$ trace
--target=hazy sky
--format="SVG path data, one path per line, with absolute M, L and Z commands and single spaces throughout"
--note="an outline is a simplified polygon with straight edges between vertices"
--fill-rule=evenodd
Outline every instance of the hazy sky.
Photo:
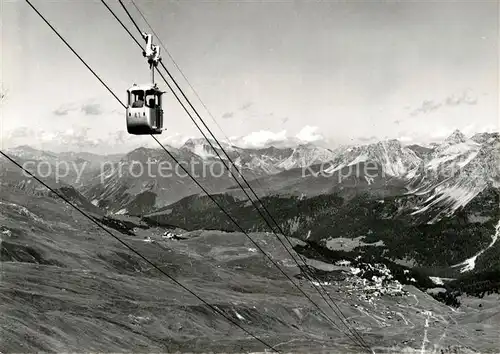
M 409 1 L 391 2 L 359 1 L 316 1 L 312 2 L 268 1 L 191 1 L 135 0 L 228 137 L 247 137 L 242 142 L 249 144 L 298 135 L 302 140 L 315 140 L 321 137 L 332 143 L 342 143 L 357 139 L 399 137 L 406 141 L 441 137 L 458 128 L 467 133 L 498 128 L 499 72 L 499 1 Z M 104 151 L 129 144 L 150 142 L 151 137 L 133 137 L 126 134 L 124 110 L 116 101 L 25 2 L 5 0 L 2 11 L 2 82 L 8 93 L 2 108 L 2 145 L 49 142 L 56 137 L 67 149 L 88 148 L 98 142 Z M 133 84 L 150 81 L 147 64 L 137 46 L 98 0 L 30 0 L 115 92 L 125 100 L 125 90 Z M 171 142 L 198 135 L 197 130 L 171 94 L 167 92 L 164 103 L 166 131 L 162 139 Z M 172 72 L 217 136 L 223 137 L 163 50 L 164 63 Z M 134 29 L 117 1 L 106 0 L 135 34 Z M 130 2 L 125 1 L 136 20 L 146 30 L 146 25 Z M 160 88 L 165 86 L 158 76 Z

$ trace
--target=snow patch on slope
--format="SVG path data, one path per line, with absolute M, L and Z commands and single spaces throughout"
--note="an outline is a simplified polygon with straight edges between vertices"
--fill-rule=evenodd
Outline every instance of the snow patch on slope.
M 467 272 L 473 270 L 475 267 L 476 262 L 477 258 L 496 243 L 498 239 L 500 231 L 500 220 L 499 220 L 495 228 L 495 233 L 492 237 L 492 240 L 488 246 L 484 249 L 480 251 L 475 255 L 473 257 L 469 258 L 462 262 L 451 267 L 462 267 L 460 270 L 461 273 Z
M 354 165 L 362 162 L 366 162 L 368 160 L 368 156 L 366 154 L 362 154 L 357 157 L 347 165 L 349 166 Z
M 413 212 L 412 215 L 420 214 L 428 210 L 434 206 L 445 204 L 449 206 L 447 215 L 453 214 L 457 209 L 466 205 L 485 188 L 483 186 L 473 187 L 463 187 L 459 185 L 449 186 L 441 185 L 435 189 L 435 193 L 430 196 L 424 203 L 429 203 Z
M 445 164 L 449 162 L 455 162 L 456 166 L 463 167 L 466 165 L 476 156 L 479 151 L 480 145 L 472 141 L 461 143 L 455 145 L 451 145 L 438 151 L 432 155 L 432 159 L 428 162 L 426 167 L 435 170 L 441 167 Z

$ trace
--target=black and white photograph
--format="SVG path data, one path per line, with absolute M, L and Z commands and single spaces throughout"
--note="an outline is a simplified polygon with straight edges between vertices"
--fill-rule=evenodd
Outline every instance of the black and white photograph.
M 134 353 L 461 354 L 500 353 L 500 0 L 0 0 L 0 353 Z

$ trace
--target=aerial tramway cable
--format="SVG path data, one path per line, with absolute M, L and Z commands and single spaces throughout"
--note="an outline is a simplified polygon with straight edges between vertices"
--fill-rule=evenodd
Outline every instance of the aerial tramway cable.
M 233 324 L 241 329 L 246 333 L 263 344 L 267 347 L 276 352 L 280 352 L 272 346 L 250 332 L 240 325 L 214 306 L 209 303 L 198 295 L 192 290 L 185 286 L 154 263 L 151 261 L 141 253 L 115 235 L 93 218 L 61 194 L 56 191 L 17 162 L 5 153 L 0 150 L 0 154 L 2 155 L 52 192 L 95 224 L 105 232 L 115 239 L 124 246 L 142 259 L 168 278 L 174 283 L 195 297 L 216 313 L 220 315 Z M 29 0 L 25 0 L 27 1 L 29 4 Z
M 146 24 L 147 24 L 151 31 L 164 49 L 176 68 L 178 69 L 180 73 L 187 83 L 193 92 L 207 112 L 216 126 L 217 126 L 226 139 L 226 140 L 230 145 L 230 140 L 207 107 L 201 99 L 201 98 L 184 73 L 178 65 L 168 49 L 163 43 L 146 18 L 136 3 L 132 0 L 130 1 L 137 10 Z
M 79 212 L 120 243 L 145 261 L 180 287 L 191 294 L 207 306 L 213 311 L 221 316 L 270 349 L 276 352 L 280 352 L 272 346 L 256 336 L 252 333 L 240 325 L 214 306 L 209 303 L 198 295 L 193 291 L 178 281 L 151 261 L 146 257 L 108 230 L 97 221 L 62 195 L 56 191 L 40 179 L 24 168 L 17 162 L 5 153 L 0 150 L 0 154 L 6 158 L 29 175 Z M 59 33 L 32 4 L 29 0 L 25 0 L 30 6 L 66 45 L 94 75 L 116 99 L 123 107 L 126 107 L 121 101 L 113 92 L 73 49 Z M 171 156 L 176 162 L 175 157 Z
M 213 122 L 219 129 L 224 136 L 228 144 L 232 146 L 231 140 L 226 134 L 223 129 L 219 124 L 212 113 L 208 108 L 201 98 L 198 93 L 180 67 L 177 63 L 168 49 L 149 22 L 144 14 L 134 0 L 131 0 L 131 2 L 140 15 L 143 20 L 151 31 L 155 36 L 161 46 L 167 53 L 172 62 L 186 82 L 202 106 L 208 114 Z M 253 180 L 258 184 L 261 189 L 264 189 L 258 179 Z
M 262 249 L 239 225 L 199 183 L 176 159 L 153 135 L 152 137 L 183 170 L 214 202 L 230 219 L 254 244 L 291 282 L 295 286 L 318 308 L 322 314 L 329 318 L 319 306 L 293 282 L 293 280 L 275 263 L 270 256 L 265 253 Z M 129 248 L 135 253 L 139 255 L 146 260 L 150 264 L 168 277 L 178 285 L 182 287 L 191 293 L 203 302 L 213 310 L 218 313 L 256 339 L 267 347 L 275 351 L 278 351 L 249 332 L 202 299 L 197 295 L 160 269 L 153 263 L 129 246 L 126 247 Z M 71 47 L 58 33 L 54 28 L 28 0 L 26 1 L 32 8 L 71 50 L 99 80 L 112 94 L 120 103 L 123 106 L 125 106 L 120 100 L 104 83 L 99 77 Z M 22 167 L 15 162 L 2 152 L 2 154 L 17 165 Z M 50 188 L 36 177 L 35 177 L 39 182 Z M 118 239 L 122 244 L 126 245 L 127 244 Z M 109 233 L 114 237 L 117 238 L 113 234 Z
M 350 329 L 347 323 L 347 319 L 337 304 L 331 297 L 328 292 L 323 286 L 318 278 L 314 274 L 314 272 L 299 252 L 296 252 L 298 256 L 304 265 L 306 278 L 312 282 L 314 279 L 336 308 L 338 310 L 333 309 L 332 307 L 318 289 L 318 291 L 323 299 L 334 312 L 338 311 L 341 315 L 337 315 L 350 332 L 364 345 L 369 348 L 355 328 Z M 262 200 L 258 196 L 254 190 L 228 154 L 218 140 L 204 122 L 204 121 L 195 108 L 190 104 L 195 113 L 216 142 L 227 158 L 238 173 L 267 214 L 277 227 L 279 232 L 283 235 L 293 251 L 293 246 L 289 238 L 285 233 L 269 211 Z M 161 40 L 141 10 L 133 0 L 130 1 L 139 13 L 141 17 L 157 39 L 185 80 L 209 115 L 227 139 L 229 141 L 223 130 L 219 125 L 210 111 L 182 71 L 171 54 Z M 232 175 L 233 177 L 264 220 L 275 236 L 277 236 L 275 230 L 266 219 L 238 181 L 236 177 Z M 229 171 L 229 169 L 220 155 L 211 142 L 195 123 L 194 123 L 210 146 L 215 152 L 220 160 Z M 121 1 L 120 3 L 137 29 L 139 28 Z M 300 266 L 293 256 L 288 250 L 286 246 L 282 244 L 285 249 L 300 269 Z M 170 75 L 169 71 L 165 69 L 171 78 L 175 82 L 174 78 Z M 257 178 L 256 182 L 262 188 Z M 316 283 L 312 285 L 316 288 Z M 176 86 L 180 89 L 176 82 Z M 187 101 L 188 99 L 184 96 Z
M 360 343 L 362 347 L 372 353 L 372 351 L 355 328 L 352 328 L 348 325 L 346 317 L 315 275 L 310 267 L 301 255 L 297 251 L 297 254 L 304 264 L 306 270 L 305 275 L 310 280 L 315 288 L 323 299 L 341 321 L 342 323 Z M 160 63 L 168 75 L 189 105 L 216 142 L 227 158 L 234 167 L 254 196 L 260 203 L 262 207 L 292 248 L 293 246 L 290 240 L 264 204 L 257 195 L 246 179 L 232 160 L 218 140 L 211 131 L 195 108 L 191 103 L 165 65 Z M 185 109 L 191 119 L 211 147 L 215 152 L 222 163 L 230 173 L 249 200 L 254 206 L 260 215 L 299 268 L 300 270 L 301 266 L 276 233 L 273 227 L 262 213 L 259 208 L 249 195 L 210 141 L 186 109 Z M 143 33 L 121 0 L 118 0 L 139 33 Z M 142 47 L 109 7 L 106 6 L 115 18 L 136 42 L 142 49 Z M 337 310 L 334 309 L 311 279 L 315 279 L 319 286 L 326 294 Z M 141 11 L 134 3 L 134 5 L 152 31 L 158 37 L 151 26 L 147 21 Z M 173 93 L 172 88 L 164 77 L 160 74 Z M 199 96 L 197 96 L 205 108 L 210 113 Z M 168 54 L 168 51 L 162 43 L 162 45 Z M 169 52 L 170 57 L 178 67 L 172 57 Z M 176 95 L 177 100 L 183 105 L 179 100 Z M 104 0 L 100 0 L 105 4 Z
M 371 350 L 359 343 L 355 339 L 351 339 L 350 335 L 345 332 L 325 313 L 323 309 L 312 300 L 310 296 L 305 293 L 279 266 L 270 256 L 265 253 L 265 252 L 248 234 L 222 207 L 192 176 L 190 176 L 193 180 L 210 198 L 238 228 L 277 268 L 319 311 L 342 333 L 350 339 L 354 341 L 354 343 L 371 352 Z M 181 105 L 196 126 L 202 133 L 206 137 L 203 132 L 197 124 L 192 116 L 164 76 L 158 68 L 156 68 L 159 74 L 172 92 L 174 96 Z M 104 0 L 101 1 L 111 13 L 114 17 L 122 26 L 136 43 L 142 50 L 142 46 L 123 23 L 109 7 Z M 164 146 L 153 136 L 157 143 L 168 153 Z M 326 300 L 321 292 L 320 295 L 326 302 Z M 137 29 L 142 33 L 137 25 L 134 23 Z M 282 243 L 281 239 L 277 239 Z M 286 247 L 284 248 L 288 251 Z M 327 305 L 332 306 L 327 303 Z M 169 74 L 172 79 L 171 75 Z

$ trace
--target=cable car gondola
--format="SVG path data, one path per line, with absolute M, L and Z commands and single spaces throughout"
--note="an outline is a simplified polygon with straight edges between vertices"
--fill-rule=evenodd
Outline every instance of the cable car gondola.
M 156 85 L 134 85 L 127 90 L 128 101 L 126 112 L 128 134 L 138 135 L 151 134 L 161 134 L 163 126 L 162 93 L 166 93 L 158 89 Z
M 152 43 L 152 35 L 143 33 L 143 36 L 146 41 L 146 47 L 142 55 L 147 57 L 151 72 L 151 84 L 137 85 L 135 84 L 127 90 L 127 101 L 126 116 L 127 130 L 129 134 L 137 135 L 156 134 L 161 134 L 163 127 L 162 95 L 166 91 L 161 91 L 154 82 L 154 71 L 160 59 L 160 48 Z

